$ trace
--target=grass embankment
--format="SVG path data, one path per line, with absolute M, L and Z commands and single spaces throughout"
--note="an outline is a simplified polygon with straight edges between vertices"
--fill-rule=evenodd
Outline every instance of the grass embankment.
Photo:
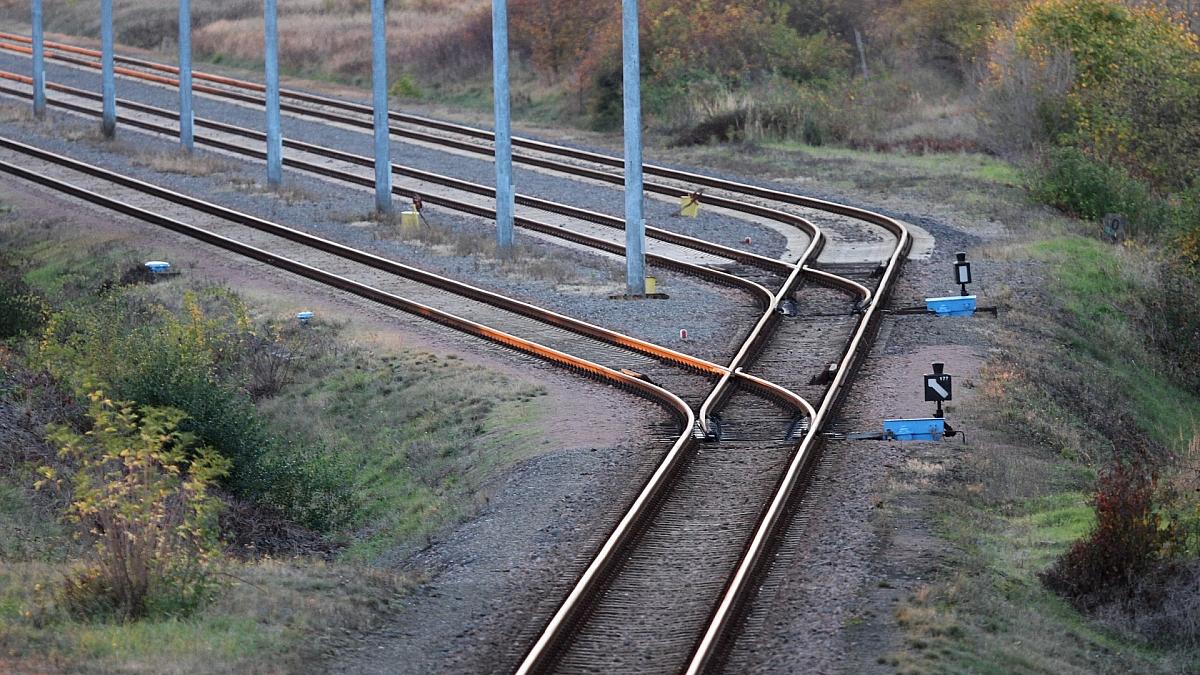
M 906 637 L 903 649 L 881 660 L 908 672 L 1182 672 L 1200 668 L 1200 656 L 1185 642 L 1161 635 L 1138 634 L 1127 617 L 1102 613 L 1087 617 L 1042 585 L 1039 577 L 1075 542 L 1089 535 L 1096 521 L 1089 501 L 1098 470 L 1132 438 L 1148 438 L 1164 453 L 1183 453 L 1200 423 L 1200 394 L 1176 383 L 1172 366 L 1147 339 L 1144 312 L 1148 299 L 1163 292 L 1159 266 L 1144 249 L 1117 247 L 1077 235 L 1061 235 L 1008 249 L 1010 259 L 1042 263 L 1050 283 L 1043 308 L 1013 310 L 1023 333 L 1007 335 L 1006 356 L 987 367 L 980 381 L 982 394 L 966 413 L 989 429 L 962 459 L 961 480 L 950 481 L 929 498 L 929 512 L 936 514 L 936 529 L 952 546 L 952 572 L 921 588 L 897 611 L 896 618 Z M 1164 475 L 1170 471 L 1171 458 L 1159 457 Z
M 540 388 L 516 384 L 501 375 L 450 357 L 356 344 L 343 325 L 320 320 L 302 329 L 288 313 L 254 307 L 227 289 L 212 287 L 187 269 L 178 277 L 151 285 L 137 272 L 140 260 L 162 256 L 162 251 L 132 250 L 120 237 L 80 232 L 71 224 L 34 222 L 5 209 L 2 228 L 4 293 L 19 287 L 44 311 L 38 324 L 0 344 L 0 671 L 57 670 L 107 672 L 248 672 L 299 669 L 346 634 L 365 632 L 389 615 L 391 603 L 416 580 L 371 565 L 425 545 L 435 531 L 471 514 L 486 497 L 486 484 L 500 470 L 533 453 Z M 60 462 L 46 436 L 47 421 L 81 426 L 80 393 L 99 382 L 117 398 L 150 383 L 163 401 L 191 413 L 188 429 L 236 461 L 231 480 L 221 490 L 231 506 L 222 520 L 222 534 L 232 547 L 220 563 L 217 595 L 193 613 L 155 615 L 129 622 L 77 615 L 61 603 L 62 579 L 89 557 L 88 535 L 59 518 L 68 496 L 33 488 L 37 465 Z M 335 510 L 319 498 L 322 491 L 343 501 Z M 252 462 L 267 475 L 257 475 L 237 462 Z M 169 392 L 184 389 L 191 395 L 172 398 Z

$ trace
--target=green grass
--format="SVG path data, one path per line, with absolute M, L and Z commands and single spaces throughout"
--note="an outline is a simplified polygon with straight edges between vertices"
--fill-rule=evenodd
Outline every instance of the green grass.
M 171 665 L 181 673 L 191 669 L 183 665 L 189 661 L 196 667 L 211 659 L 222 661 L 238 661 L 261 652 L 278 652 L 281 646 L 275 636 L 268 634 L 258 622 L 250 617 L 216 616 L 193 620 L 177 620 L 141 621 L 129 624 L 86 624 L 73 626 L 74 655 L 98 665 L 114 662 L 157 662 Z
M 1106 671 L 1169 672 L 1180 664 L 1177 657 L 1112 633 L 1092 623 L 1040 584 L 1037 574 L 1091 528 L 1094 519 L 1083 492 L 1054 492 L 1014 505 L 980 498 L 958 488 L 939 502 L 940 533 L 957 551 L 952 573 L 920 589 L 897 609 L 896 616 L 906 636 L 904 648 L 884 660 L 906 673 L 993 673 L 1036 672 L 1075 673 Z
M 781 152 L 802 154 L 816 159 L 852 161 L 892 170 L 919 171 L 927 176 L 953 176 L 1009 186 L 1021 183 L 1022 177 L 1019 169 L 1012 164 L 980 153 L 931 153 L 919 154 L 899 152 L 883 153 L 828 145 L 816 146 L 808 145 L 795 141 L 776 141 L 762 144 L 765 148 Z
M 1071 357 L 1079 367 L 1098 373 L 1124 395 L 1122 400 L 1113 402 L 1114 406 L 1129 406 L 1142 430 L 1164 446 L 1178 450 L 1184 446 L 1200 423 L 1200 393 L 1187 390 L 1161 374 L 1164 370 L 1160 357 L 1149 349 L 1137 326 L 1141 294 L 1153 291 L 1146 273 L 1142 273 L 1138 253 L 1125 253 L 1121 249 L 1082 236 L 1062 236 L 1030 245 L 1029 250 L 1034 258 L 1050 264 L 1054 291 L 1067 314 L 1060 332 L 1071 347 Z
M 1011 260 L 1030 259 L 1043 263 L 1049 283 L 1048 310 L 1013 318 L 1016 324 L 1029 319 L 1051 335 L 1046 342 L 1021 348 L 1028 336 L 1018 332 L 1010 336 L 1015 354 L 985 370 L 978 383 L 981 395 L 960 413 L 990 429 L 1006 429 L 1002 436 L 981 432 L 982 445 L 968 449 L 959 470 L 963 477 L 935 496 L 929 510 L 950 550 L 949 571 L 911 595 L 896 613 L 906 644 L 883 660 L 903 672 L 971 672 L 986 673 L 1195 672 L 1200 666 L 1197 655 L 1184 648 L 1155 647 L 1137 636 L 1110 630 L 1043 587 L 1038 576 L 1075 542 L 1088 535 L 1095 521 L 1089 500 L 1097 468 L 1107 461 L 1106 443 L 1084 401 L 1044 388 L 1038 371 L 1049 364 L 1065 373 L 1066 390 L 1102 397 L 1100 415 L 1126 407 L 1141 433 L 1177 450 L 1200 418 L 1200 397 L 1165 377 L 1161 357 L 1150 348 L 1139 320 L 1142 299 L 1157 287 L 1151 260 L 1140 249 L 1116 247 L 1088 238 L 1053 230 L 1040 241 L 1013 247 Z M 1022 428 L 1027 435 L 1018 446 L 1009 429 Z
M 311 420 L 306 433 L 349 459 L 353 470 L 355 491 L 364 507 L 355 524 L 360 534 L 352 536 L 346 558 L 367 562 L 394 548 L 421 546 L 434 531 L 470 514 L 482 500 L 484 485 L 497 470 L 530 455 L 537 435 L 535 399 L 544 392 L 539 388 L 513 385 L 508 378 L 476 366 L 467 366 L 456 358 L 409 352 L 377 357 L 358 350 L 330 356 L 313 365 L 278 396 L 262 403 L 263 410 L 281 422 L 298 418 Z

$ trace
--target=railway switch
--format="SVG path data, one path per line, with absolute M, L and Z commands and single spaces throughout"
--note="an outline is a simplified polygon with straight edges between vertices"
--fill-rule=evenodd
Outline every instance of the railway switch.
M 810 386 L 827 385 L 833 381 L 838 371 L 838 363 L 829 363 L 826 368 L 812 378 L 809 383 Z
M 926 298 L 926 312 L 940 316 L 973 316 L 977 309 L 977 298 L 973 295 L 955 296 L 931 298 Z
M 966 252 L 957 252 L 954 267 L 955 283 L 960 284 L 961 292 L 959 296 L 953 296 L 926 298 L 926 304 L 925 311 L 938 316 L 973 316 L 978 309 L 977 304 L 977 296 L 968 293 L 967 287 L 973 280 L 971 264 L 966 258 Z M 986 308 L 982 311 L 991 311 L 995 314 L 995 308 Z
M 943 402 L 952 400 L 952 376 L 944 372 L 944 363 L 936 362 L 932 364 L 933 373 L 923 375 L 924 401 L 937 403 L 937 409 L 933 417 L 884 419 L 882 432 L 864 432 L 847 434 L 843 437 L 850 440 L 891 440 L 908 441 L 912 440 L 939 441 L 946 437 L 962 436 L 965 443 L 965 433 L 954 429 L 944 418 Z

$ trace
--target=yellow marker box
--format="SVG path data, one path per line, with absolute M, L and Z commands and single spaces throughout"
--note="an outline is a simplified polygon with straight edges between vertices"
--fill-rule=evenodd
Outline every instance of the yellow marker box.
M 400 215 L 400 228 L 403 233 L 413 233 L 420 229 L 420 224 L 421 218 L 419 212 L 415 211 L 403 211 Z
M 693 218 L 697 217 L 699 211 L 700 205 L 699 199 L 692 195 L 680 196 L 680 215 L 684 217 Z
M 657 282 L 656 277 L 652 276 L 647 276 L 645 280 L 645 295 L 651 295 L 657 293 Z

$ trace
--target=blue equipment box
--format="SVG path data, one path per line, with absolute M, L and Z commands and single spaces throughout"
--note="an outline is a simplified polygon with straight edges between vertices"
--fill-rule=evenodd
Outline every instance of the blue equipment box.
M 940 441 L 945 435 L 945 421 L 941 418 L 917 418 L 915 419 L 890 419 L 884 420 L 884 438 L 888 440 L 913 440 Z
M 952 296 L 926 299 L 927 310 L 940 316 L 971 316 L 975 313 L 977 304 L 975 294 L 966 296 Z

